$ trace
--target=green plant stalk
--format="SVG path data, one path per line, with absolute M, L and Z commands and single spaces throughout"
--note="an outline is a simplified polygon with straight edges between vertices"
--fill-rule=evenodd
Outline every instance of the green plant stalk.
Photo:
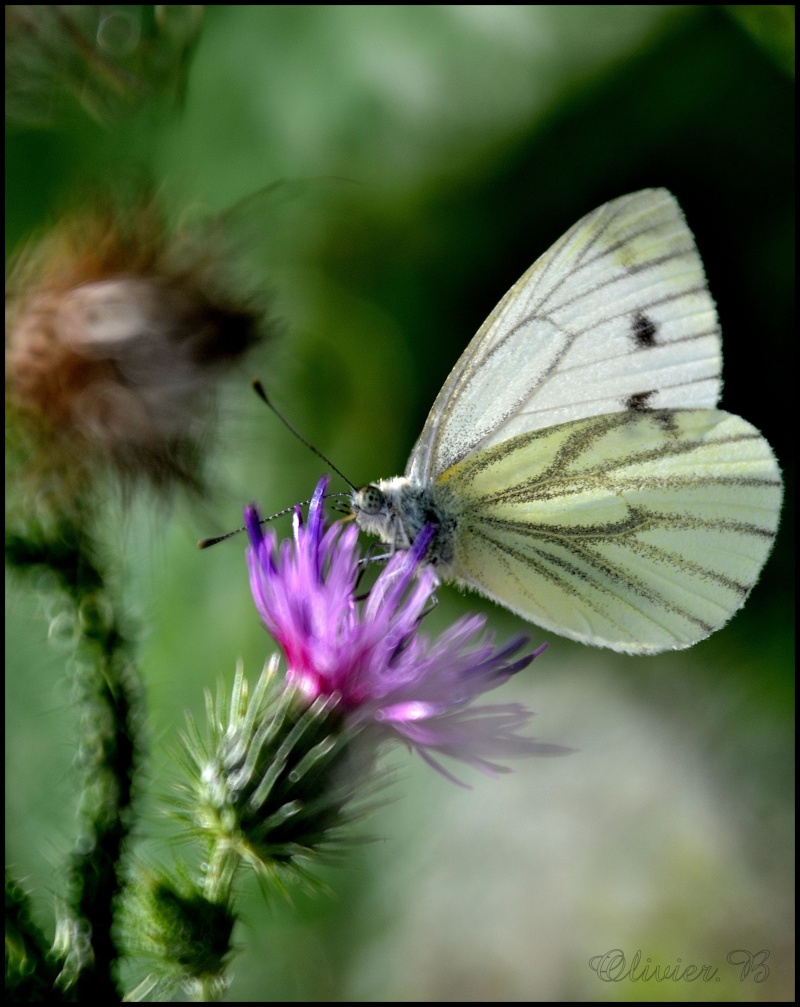
M 56 527 L 45 529 L 29 520 L 23 531 L 10 532 L 6 539 L 6 562 L 21 573 L 54 573 L 58 590 L 75 621 L 75 686 L 82 711 L 79 762 L 82 773 L 80 806 L 81 832 L 69 860 L 66 917 L 57 928 L 55 952 L 63 967 L 58 980 L 68 999 L 81 1002 L 101 999 L 119 1002 L 121 998 L 114 980 L 115 964 L 121 953 L 115 938 L 114 906 L 122 887 L 122 857 L 131 826 L 134 774 L 141 757 L 142 692 L 130 655 L 130 646 L 103 572 L 94 558 L 96 550 L 80 517 L 60 521 Z

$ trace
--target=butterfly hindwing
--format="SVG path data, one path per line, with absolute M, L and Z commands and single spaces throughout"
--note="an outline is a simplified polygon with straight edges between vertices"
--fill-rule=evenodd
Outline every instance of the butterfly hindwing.
M 634 410 L 562 424 L 551 429 L 524 434 L 474 454 L 446 472 L 436 486 L 459 520 L 452 576 L 539 625 L 583 642 L 637 654 L 690 646 L 723 625 L 744 602 L 772 545 L 780 506 L 781 478 L 769 445 L 755 428 L 740 418 L 716 410 L 638 412 Z

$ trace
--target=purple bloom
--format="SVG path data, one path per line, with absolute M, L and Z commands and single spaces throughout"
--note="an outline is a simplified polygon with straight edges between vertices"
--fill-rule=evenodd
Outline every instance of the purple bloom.
M 365 600 L 355 598 L 360 556 L 357 527 L 336 524 L 325 530 L 323 500 L 328 478 L 321 479 L 313 496 L 305 526 L 298 506 L 294 519 L 294 540 L 277 544 L 274 531 L 263 532 L 255 506 L 246 508 L 245 521 L 251 543 L 247 553 L 253 597 L 265 625 L 287 657 L 287 679 L 310 703 L 319 696 L 334 697 L 352 725 L 369 725 L 384 736 L 399 738 L 445 776 L 453 780 L 436 756 L 455 758 L 492 775 L 505 769 L 492 760 L 522 755 L 552 755 L 567 751 L 560 746 L 541 744 L 516 733 L 533 715 L 520 704 L 470 706 L 472 701 L 528 665 L 545 647 L 519 657 L 527 637 L 517 637 L 502 648 L 495 648 L 492 636 L 483 632 L 484 616 L 463 617 L 432 643 L 418 634 L 419 623 L 439 583 L 433 568 L 420 562 L 435 531 L 431 525 L 422 531 L 411 549 L 396 553 L 383 569 Z

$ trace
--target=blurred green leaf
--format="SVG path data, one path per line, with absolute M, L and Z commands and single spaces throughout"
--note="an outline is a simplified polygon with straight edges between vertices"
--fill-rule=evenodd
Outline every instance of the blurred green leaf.
M 795 73 L 795 5 L 728 5 L 726 9 L 769 55 L 782 70 L 793 77 Z

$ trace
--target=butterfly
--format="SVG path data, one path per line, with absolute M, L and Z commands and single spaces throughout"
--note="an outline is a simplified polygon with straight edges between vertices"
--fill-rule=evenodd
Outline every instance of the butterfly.
M 638 655 L 688 647 L 720 628 L 743 605 L 772 547 L 782 502 L 782 476 L 768 442 L 748 421 L 716 409 L 721 389 L 721 337 L 716 312 L 693 236 L 674 197 L 665 189 L 649 189 L 614 199 L 582 218 L 533 265 L 499 303 L 452 369 L 432 408 L 402 477 L 379 481 L 353 493 L 350 507 L 359 526 L 397 549 L 409 548 L 423 527 L 432 522 L 437 531 L 425 557 L 443 578 L 478 592 L 532 622 L 573 640 Z

